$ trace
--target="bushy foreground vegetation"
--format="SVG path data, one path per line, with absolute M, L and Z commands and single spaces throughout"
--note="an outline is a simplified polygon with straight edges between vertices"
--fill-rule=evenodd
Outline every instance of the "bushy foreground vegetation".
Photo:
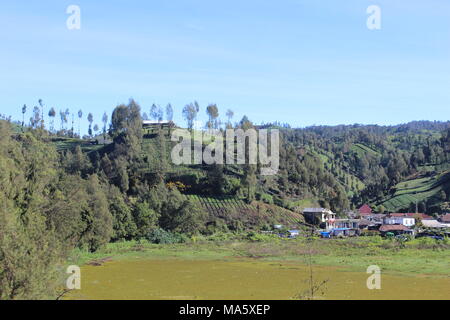
M 156 175 L 149 177 L 142 176 L 139 172 L 145 164 L 141 154 L 141 121 L 139 107 L 132 102 L 127 106 L 118 106 L 113 115 L 113 130 L 114 144 L 109 155 L 94 153 L 90 159 L 78 146 L 72 151 L 58 153 L 47 132 L 38 128 L 21 133 L 13 132 L 8 122 L 0 120 L 0 299 L 34 299 L 55 297 L 61 283 L 60 277 L 64 275 L 63 267 L 69 254 L 75 247 L 93 252 L 111 241 L 148 238 L 151 231 L 160 228 L 168 231 L 189 234 L 200 233 L 205 225 L 207 214 L 193 202 L 183 197 L 177 189 L 167 189 L 162 176 Z

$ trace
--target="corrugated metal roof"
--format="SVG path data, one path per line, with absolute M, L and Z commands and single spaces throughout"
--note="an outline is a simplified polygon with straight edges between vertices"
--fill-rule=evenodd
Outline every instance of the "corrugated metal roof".
M 431 228 L 445 228 L 448 227 L 444 224 L 443 224 L 436 220 L 423 220 L 421 221 L 423 225 L 423 226 Z

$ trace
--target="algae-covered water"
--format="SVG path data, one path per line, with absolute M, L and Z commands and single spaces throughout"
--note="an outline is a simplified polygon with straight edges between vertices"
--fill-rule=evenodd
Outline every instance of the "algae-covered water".
M 222 260 L 154 259 L 129 259 L 125 260 L 109 261 L 99 266 L 86 265 L 82 267 L 81 280 L 81 290 L 72 291 L 66 298 L 71 299 L 194 299 L 213 299 L 217 300 L 238 299 L 291 299 L 297 295 L 306 295 L 310 273 L 308 266 L 293 262 L 274 262 L 251 259 L 226 261 Z M 349 272 L 337 267 L 315 266 L 313 270 L 314 284 L 327 280 L 321 291 L 316 293 L 315 299 L 450 299 L 450 278 L 421 275 L 411 275 L 407 276 L 386 274 L 381 274 L 381 290 L 368 290 L 366 283 L 369 274 L 364 270 L 357 272 Z

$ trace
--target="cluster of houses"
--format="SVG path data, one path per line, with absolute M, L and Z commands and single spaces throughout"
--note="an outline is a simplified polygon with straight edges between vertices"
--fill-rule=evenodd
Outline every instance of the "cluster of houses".
M 438 233 L 450 236 L 450 214 L 444 214 L 437 218 L 434 218 L 428 215 L 420 213 L 394 213 L 384 214 L 374 213 L 369 205 L 364 205 L 355 212 L 349 212 L 346 218 L 336 218 L 336 214 L 329 209 L 319 208 L 307 208 L 303 210 L 303 214 L 307 223 L 316 226 L 320 229 L 321 236 L 327 238 L 335 237 L 358 236 L 365 230 L 370 230 L 377 232 L 383 236 L 390 235 L 401 235 L 405 234 L 415 236 L 419 234 L 424 235 Z

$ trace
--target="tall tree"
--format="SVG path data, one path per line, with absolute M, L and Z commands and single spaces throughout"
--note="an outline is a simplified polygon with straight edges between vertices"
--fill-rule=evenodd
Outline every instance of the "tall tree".
M 78 119 L 79 125 L 79 135 L 81 139 L 81 120 L 83 116 L 83 111 L 81 109 L 78 111 L 78 115 L 79 121 Z
M 169 122 L 173 121 L 173 109 L 170 103 L 166 106 L 166 116 L 168 122 L 169 120 Z
M 50 121 L 50 131 L 54 132 L 54 119 L 56 116 L 56 112 L 54 108 L 52 107 L 49 111 L 48 115 L 51 120 Z
M 231 121 L 234 116 L 234 112 L 230 109 L 228 109 L 226 113 L 226 116 L 228 120 L 227 124 L 227 128 L 231 128 L 232 127 L 232 123 Z
M 33 111 L 33 117 L 31 119 L 31 124 L 33 128 L 37 128 L 39 125 L 41 121 L 41 112 L 38 106 L 34 106 Z
M 250 164 L 250 156 L 249 158 L 250 150 L 250 141 L 244 141 L 245 147 L 244 145 L 245 151 L 245 164 L 243 165 L 243 169 L 244 173 L 242 177 L 242 185 L 244 186 L 246 193 L 246 199 L 249 203 L 255 199 L 255 187 L 257 183 L 256 173 L 257 171 L 257 165 L 253 164 Z M 240 127 L 245 131 L 250 129 L 254 129 L 253 123 L 248 119 L 248 117 L 244 115 L 244 116 L 240 123 Z
M 74 121 L 75 116 L 76 115 L 72 114 L 72 119 L 71 126 L 70 135 L 73 139 L 74 135 L 74 123 L 75 119 Z
M 157 119 L 158 121 L 158 108 L 154 103 L 151 107 L 150 112 L 150 117 L 151 119 L 156 121 Z
M 103 132 L 104 144 L 106 141 L 106 134 L 107 130 L 108 116 L 106 112 L 103 115 L 102 119 L 103 125 Z
M 92 113 L 89 113 L 87 118 L 89 123 L 89 127 L 88 132 L 89 136 L 92 137 L 92 129 L 93 117 Z
M 67 107 L 64 113 L 65 113 L 65 121 L 67 125 L 69 119 L 70 113 L 70 111 Z
M 22 123 L 22 127 L 24 127 L 24 122 L 25 114 L 27 111 L 27 107 L 25 103 L 22 108 L 22 112 L 23 118 Z
M 218 108 L 216 104 L 211 104 L 207 106 L 206 111 L 207 114 L 209 118 L 207 125 L 207 128 L 210 129 L 216 129 L 218 128 L 218 124 L 217 119 L 219 117 L 219 113 Z
M 187 125 L 189 130 L 192 130 L 194 123 L 195 120 L 199 111 L 199 106 L 197 102 L 196 102 L 186 105 L 183 109 L 183 118 L 187 121 Z
M 158 106 L 157 113 L 157 118 L 158 122 L 161 122 L 162 121 L 164 116 L 164 112 L 162 108 Z
M 66 120 L 66 116 L 64 111 L 61 110 L 59 114 L 60 116 L 60 128 L 62 132 L 64 128 L 64 124 Z
M 170 137 L 171 133 L 171 128 L 173 125 L 173 109 L 170 103 L 166 106 L 166 114 L 167 120 L 169 123 L 168 134 Z
M 120 154 L 135 157 L 140 151 L 142 136 L 142 120 L 140 111 L 140 107 L 132 98 L 128 105 L 121 104 L 115 108 L 112 115 L 110 133 L 116 144 L 124 144 L 127 150 L 126 150 Z
M 44 126 L 44 107 L 43 100 L 41 99 L 39 99 L 38 102 L 40 106 L 41 110 L 41 127 L 43 130 Z

